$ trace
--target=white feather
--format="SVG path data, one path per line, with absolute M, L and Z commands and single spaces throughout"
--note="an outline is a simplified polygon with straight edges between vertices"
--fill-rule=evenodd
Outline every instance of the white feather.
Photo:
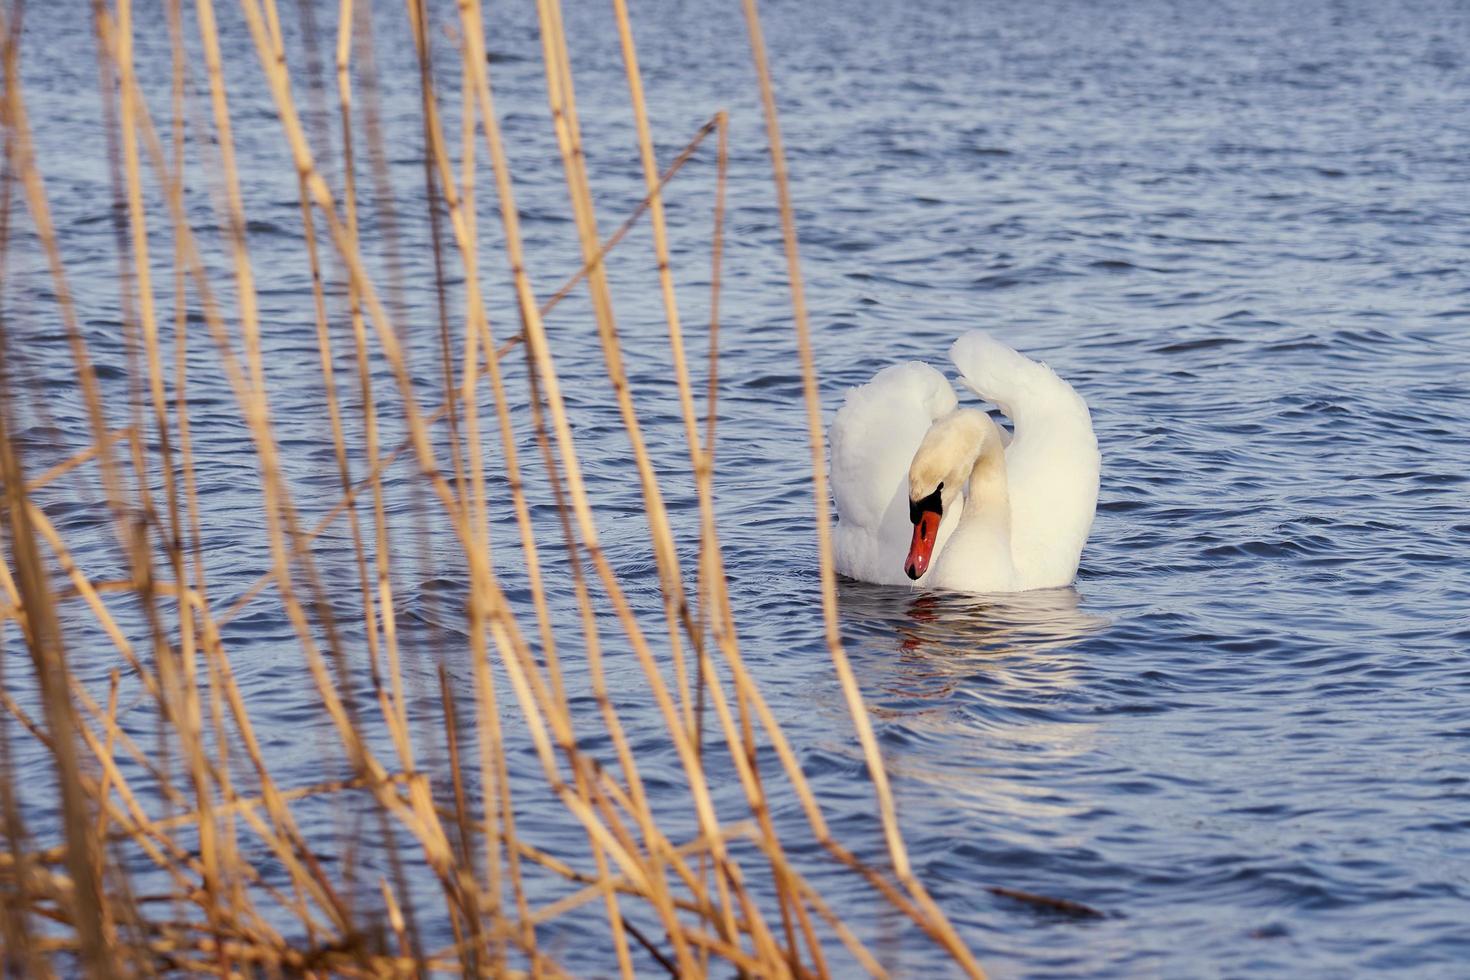
M 882 368 L 869 383 L 849 391 L 830 428 L 831 480 L 839 518 L 834 534 L 834 557 L 839 574 L 881 584 L 909 584 L 901 564 L 911 535 L 906 493 L 908 464 L 932 421 L 953 411 L 958 401 L 949 382 L 939 371 L 919 361 Z M 958 517 L 958 513 L 941 524 L 940 539 L 945 539 Z

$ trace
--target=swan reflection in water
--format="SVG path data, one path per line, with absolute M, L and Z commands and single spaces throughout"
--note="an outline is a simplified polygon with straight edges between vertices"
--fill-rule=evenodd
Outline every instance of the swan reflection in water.
M 947 799 L 973 807 L 1035 817 L 1058 817 L 1081 802 L 1064 803 L 1033 782 L 1037 764 L 1074 758 L 1095 748 L 1096 722 L 1076 710 L 1083 667 L 1076 644 L 1108 625 L 1108 619 L 1082 610 L 1076 589 L 1064 588 L 995 595 L 935 592 L 915 593 L 847 581 L 841 583 L 840 602 L 844 637 L 872 715 L 883 733 L 884 757 L 894 776 L 942 788 Z
M 982 596 L 948 592 L 899 593 L 892 589 L 850 581 L 841 583 L 840 603 L 843 632 L 851 655 L 863 665 L 870 696 L 882 692 L 929 701 L 948 699 L 973 682 L 997 693 L 1021 693 L 1027 688 L 1071 688 L 1074 657 L 1068 648 L 1109 624 L 1106 618 L 1081 610 L 1079 593 L 1071 587 Z

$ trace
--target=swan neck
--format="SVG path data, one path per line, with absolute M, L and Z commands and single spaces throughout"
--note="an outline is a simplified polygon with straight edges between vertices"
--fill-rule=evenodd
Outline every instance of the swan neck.
M 966 507 L 967 516 L 973 511 L 987 510 L 996 511 L 1009 517 L 1009 499 L 1004 449 L 999 428 L 987 414 L 984 421 L 982 438 L 978 453 L 967 484 L 967 497 L 984 505 L 978 508 Z

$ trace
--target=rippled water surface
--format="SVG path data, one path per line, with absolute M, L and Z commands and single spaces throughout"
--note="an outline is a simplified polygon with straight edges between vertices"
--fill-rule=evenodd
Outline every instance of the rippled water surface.
M 1075 589 L 980 599 L 843 582 L 841 624 L 887 758 L 915 865 L 985 964 L 999 976 L 1463 975 L 1470 958 L 1470 333 L 1470 18 L 1458 3 L 837 3 L 769 3 L 765 14 L 791 163 L 825 410 L 883 365 L 918 357 L 940 365 L 951 338 L 979 325 L 1055 367 L 1090 402 L 1104 459 L 1099 511 Z M 664 161 L 720 106 L 732 111 L 731 207 L 721 340 L 717 500 L 744 647 L 839 833 L 874 860 L 883 848 L 859 752 L 822 642 L 806 442 L 779 236 L 743 27 L 734 2 L 634 0 L 633 12 Z M 222 8 L 275 411 L 291 480 L 312 519 L 336 502 L 336 479 L 316 388 L 315 340 L 293 173 L 243 28 Z M 28 16 L 24 78 L 58 227 L 103 379 L 126 405 L 106 162 L 88 25 L 54 21 Z M 549 319 L 608 550 L 641 610 L 659 610 L 642 506 L 585 299 L 574 296 Z M 532 11 L 501 3 L 492 22 L 493 69 L 542 295 L 577 265 L 548 122 Z M 194 417 L 213 588 L 233 595 L 268 566 L 250 454 L 221 378 L 199 327 Z M 425 385 L 436 384 L 433 264 L 423 213 L 415 77 L 400 10 L 380 4 L 377 29 L 384 101 L 404 284 L 397 297 Z M 633 385 L 690 568 L 698 526 L 646 229 L 639 227 L 610 261 Z M 268 602 L 248 609 L 225 632 L 273 758 L 307 778 L 335 738 L 308 688 L 290 627 Z M 641 193 L 620 60 L 606 5 L 568 3 L 587 151 L 606 233 Z M 426 705 L 437 699 L 437 659 L 468 678 L 453 630 L 463 576 L 441 527 L 419 533 L 413 480 L 399 469 L 401 616 L 417 648 L 409 680 Z M 713 158 L 706 147 L 669 190 L 676 273 L 702 376 Z M 609 670 L 652 790 L 678 798 L 682 776 L 630 656 L 614 648 Z M 833 877 L 827 894 L 901 974 L 928 976 L 942 960 L 848 879 Z M 122 567 L 93 493 L 51 512 L 96 578 Z M 23 322 L 32 381 L 74 392 L 59 332 L 41 311 Z M 480 199 L 490 310 L 503 337 L 513 321 L 488 182 Z M 13 312 L 48 310 L 41 260 L 18 230 L 6 296 Z M 35 442 L 75 447 L 87 439 L 80 399 L 53 396 L 33 418 Z M 509 505 L 496 503 L 497 564 L 518 602 L 526 596 Z M 138 52 L 162 119 L 167 115 L 167 38 L 160 30 Z M 611 967 L 570 922 L 549 947 L 583 973 Z M 1051 913 L 986 891 L 995 884 L 1084 903 L 1101 919 Z M 207 151 L 194 147 L 192 212 L 203 227 L 218 221 Z M 578 833 L 549 801 L 521 822 L 578 848 Z M 355 587 L 348 538 L 326 537 L 326 572 Z M 557 565 L 556 614 L 575 633 L 575 600 Z M 540 780 L 529 745 L 512 735 L 528 787 Z M 776 818 L 799 839 L 800 809 L 784 802 Z M 95 682 L 113 665 L 81 658 L 78 670 Z M 453 121 L 458 68 L 441 79 Z M 332 827 L 331 812 L 306 808 L 307 826 Z M 215 223 L 211 266 L 229 268 Z M 739 788 L 728 774 L 719 798 L 738 808 Z M 511 358 L 512 389 L 523 392 L 524 366 Z

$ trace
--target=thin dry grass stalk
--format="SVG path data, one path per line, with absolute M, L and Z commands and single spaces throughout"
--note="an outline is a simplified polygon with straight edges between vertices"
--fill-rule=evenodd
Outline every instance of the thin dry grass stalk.
M 22 82 L 19 4 L 0 12 L 0 456 L 6 561 L 0 567 L 0 642 L 26 646 L 28 670 L 0 655 L 0 959 L 8 971 L 380 976 L 561 976 L 564 928 L 604 930 L 603 960 L 628 978 L 650 968 L 676 975 L 830 976 L 852 966 L 884 976 L 885 962 L 813 883 L 814 858 L 795 859 L 772 814 L 778 794 L 794 794 L 808 825 L 798 831 L 975 977 L 981 969 L 910 867 L 876 741 L 838 635 L 820 416 L 784 155 L 756 4 L 744 0 L 782 220 L 811 444 L 824 613 L 831 656 L 871 775 L 892 872 L 866 864 L 833 836 L 791 743 L 742 656 L 714 510 L 721 303 L 730 121 L 719 108 L 660 169 L 627 0 L 613 0 L 611 25 L 623 62 L 645 195 L 610 236 L 600 232 L 559 0 L 536 0 L 545 91 L 581 260 L 570 276 L 533 269 L 489 73 L 480 0 L 457 0 L 454 25 L 435 23 L 428 3 L 410 0 L 394 30 L 415 44 L 427 211 L 415 216 L 394 200 L 370 8 L 340 0 L 329 72 L 317 50 L 317 13 L 301 7 L 307 70 L 296 76 L 276 0 L 238 0 L 249 42 L 224 36 L 213 0 L 167 3 L 167 117 L 157 121 L 135 55 L 144 32 L 127 0 L 94 0 L 102 114 L 112 152 L 120 317 L 129 343 L 121 387 L 100 385 L 40 166 Z M 291 478 L 252 242 L 233 65 L 252 52 L 292 168 L 309 286 L 299 297 L 315 343 L 312 395 L 325 409 L 321 449 L 337 489 L 329 507 Z M 647 515 L 662 615 L 640 615 L 599 541 L 597 493 L 586 477 L 546 317 L 583 288 Z M 699 522 L 694 579 L 681 563 L 666 498 L 627 373 L 606 260 L 645 215 Z M 80 388 L 86 443 L 52 452 L 24 435 L 39 414 L 37 359 L 8 357 L 32 326 L 5 306 L 8 249 L 20 221 L 39 244 L 66 349 Z M 239 620 L 247 611 L 289 629 L 304 689 L 323 717 L 320 770 L 281 767 L 262 728 L 265 706 L 238 680 Z M 257 478 L 249 488 L 267 567 L 252 583 L 211 563 L 215 513 L 203 497 L 194 391 L 216 392 L 211 421 L 238 425 Z M 708 348 L 702 424 L 675 279 L 668 194 L 714 133 Z M 464 590 L 461 651 L 423 642 L 400 620 L 415 559 L 396 546 L 413 529 L 448 557 Z M 435 260 L 438 372 L 412 365 L 400 236 L 426 218 Z M 630 653 L 655 709 L 633 717 L 609 687 L 607 651 Z M 101 503 L 110 539 L 101 546 L 47 516 L 69 494 Z M 683 785 L 652 791 L 636 744 L 662 737 L 677 758 Z M 516 319 L 495 338 L 488 291 L 503 262 Z M 575 614 L 557 613 L 550 572 L 567 575 Z M 201 227 L 200 195 L 214 198 L 219 242 Z M 458 56 L 458 90 L 441 82 L 446 50 Z M 493 509 L 512 514 L 516 531 L 496 541 Z M 513 568 L 526 600 L 511 601 L 500 567 Z M 42 756 L 57 775 L 44 787 L 32 775 Z M 554 503 L 559 541 L 536 511 Z M 535 276 L 563 284 L 538 299 Z M 406 489 L 418 495 L 415 509 L 394 506 Z M 43 799 L 51 818 L 22 820 Z M 566 827 L 540 840 L 553 812 Z M 524 375 L 506 356 L 523 345 Z M 740 791 L 720 803 L 716 780 Z

